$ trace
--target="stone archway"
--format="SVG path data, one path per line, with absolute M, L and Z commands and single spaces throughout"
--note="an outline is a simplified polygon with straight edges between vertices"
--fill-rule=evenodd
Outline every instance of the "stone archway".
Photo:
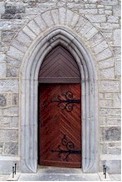
M 77 63 L 78 64 L 82 79 L 81 78 L 82 90 L 82 102 L 83 108 L 82 112 L 83 116 L 83 125 L 82 134 L 83 132 L 82 141 L 83 148 L 82 153 L 83 154 L 82 161 L 82 170 L 85 172 L 96 172 L 98 169 L 98 155 L 97 150 L 98 144 L 97 142 L 98 138 L 97 131 L 98 133 L 97 118 L 97 102 L 96 75 L 94 66 L 92 58 L 87 51 L 80 41 L 79 41 L 73 33 L 66 29 L 61 27 L 58 27 L 51 30 L 42 38 L 38 38 L 38 41 L 34 45 L 30 55 L 29 53 L 25 58 L 24 63 L 21 70 L 20 85 L 21 90 L 20 101 L 21 106 L 20 110 L 21 118 L 21 172 L 36 172 L 37 170 L 37 126 L 37 103 L 38 97 L 37 93 L 38 81 L 38 76 L 39 70 L 44 58 L 49 52 L 54 47 L 59 44 L 67 48 L 72 54 L 74 56 Z
M 11 85 L 16 85 L 18 90 L 18 80 L 19 82 L 19 88 L 18 92 L 20 96 L 20 102 L 19 123 L 20 121 L 19 130 L 20 139 L 19 144 L 19 155 L 14 159 L 18 164 L 21 160 L 20 170 L 24 172 L 36 172 L 37 168 L 37 150 L 33 150 L 32 147 L 36 147 L 34 148 L 37 149 L 37 139 L 35 134 L 37 131 L 37 107 L 35 103 L 37 102 L 37 83 L 38 67 L 40 67 L 42 62 L 44 58 L 53 47 L 53 45 L 60 43 L 65 44 L 75 57 L 79 66 L 82 76 L 83 93 L 84 93 L 83 97 L 84 109 L 83 113 L 84 117 L 83 132 L 84 139 L 83 140 L 83 172 L 96 172 L 99 170 L 98 165 L 98 158 L 100 154 L 99 147 L 99 133 L 98 135 L 99 129 L 97 120 L 98 108 L 98 95 L 97 90 L 98 82 L 101 86 L 99 92 L 105 88 L 109 81 L 101 81 L 100 75 L 103 75 L 99 62 L 103 62 L 104 66 L 104 69 L 108 68 L 108 64 L 109 60 L 113 57 L 112 51 L 109 45 L 99 29 L 89 21 L 85 15 L 81 13 L 77 13 L 65 7 L 61 7 L 59 8 L 51 9 L 37 15 L 27 22 L 25 24 L 23 28 L 15 35 L 11 41 L 10 46 L 6 54 L 7 58 L 15 60 L 19 63 L 19 74 L 17 78 L 11 80 Z M 11 170 L 9 159 L 5 157 L 2 162 L 7 161 Z M 80 58 L 85 58 L 81 61 L 80 63 Z M 33 92 L 28 92 L 30 88 Z M 95 135 L 91 137 L 91 136 L 95 131 Z M 97 79 L 96 72 L 99 74 Z M 91 132 L 89 135 L 89 129 Z M 111 76 L 109 75 L 107 78 Z M 86 141 L 88 138 L 88 142 Z M 113 83 L 110 84 L 114 85 Z

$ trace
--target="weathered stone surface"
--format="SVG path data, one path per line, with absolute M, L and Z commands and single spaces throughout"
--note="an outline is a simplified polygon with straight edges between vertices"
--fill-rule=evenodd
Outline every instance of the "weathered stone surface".
M 99 3 L 106 5 L 114 5 L 118 4 L 118 0 L 101 0 L 101 2 Z
M 86 34 L 88 32 L 93 28 L 93 25 L 92 24 L 88 22 L 89 23 L 86 23 L 82 28 L 81 26 L 80 33 L 82 36 Z
M 18 77 L 19 73 L 18 72 L 18 68 L 11 66 L 7 66 L 6 75 L 8 77 Z
M 99 33 L 98 32 L 95 36 L 90 39 L 90 43 L 92 47 L 96 46 L 96 45 L 100 44 L 100 41 L 101 43 L 103 39 L 104 40 L 101 34 Z
M 1 129 L 0 130 L 0 142 L 17 142 L 18 140 L 18 130 L 9 130 L 5 129 L 7 130 Z
M 12 46 L 11 46 L 7 54 L 9 56 L 15 59 L 17 59 L 21 61 L 23 57 L 23 53 L 19 50 Z
M 105 12 L 105 10 L 104 9 L 100 9 L 98 10 L 99 14 L 104 14 Z
M 64 8 L 59 8 L 59 18 L 60 24 L 64 24 L 65 22 L 65 18 L 66 20 L 65 16 L 66 18 L 66 9 Z
M 16 59 L 16 60 L 7 56 L 6 59 L 7 67 L 14 67 L 19 68 L 21 64 L 21 62 Z
M 120 118 L 121 110 L 117 108 L 106 108 L 104 109 L 100 109 L 100 115 L 103 116 L 108 116 L 110 119 L 110 116 L 114 118 L 114 115 L 116 119 L 118 115 Z
M 104 15 L 86 15 L 86 16 L 90 21 L 91 22 L 99 23 L 100 21 L 100 23 L 105 22 L 106 22 L 106 16 Z
M 115 47 L 117 46 L 115 46 L 113 51 L 115 59 L 115 63 L 121 61 L 121 51 L 119 46 Z
M 5 11 L 5 5 L 4 7 L 5 3 L 4 2 L 0 2 L 0 14 L 3 14 Z
M 111 145 L 111 143 L 109 144 L 108 145 L 108 154 L 121 155 L 121 145 L 119 143 L 119 146 L 117 146 L 112 143 Z
M 6 80 L 0 80 L 0 92 L 6 92 L 10 91 L 11 93 L 11 91 L 16 92 L 18 92 L 18 80 L 14 80 L 8 79 Z
M 100 146 L 102 154 L 107 154 L 120 155 L 121 153 L 121 146 L 120 142 L 115 143 L 111 142 L 113 143 L 101 143 Z
M 11 118 L 9 117 L 0 117 L 0 128 L 5 128 L 3 129 L 7 128 L 11 128 L 10 127 Z
M 85 4 L 85 8 L 90 8 L 88 9 L 95 8 L 96 8 L 97 5 L 95 4 Z
M 33 20 L 29 22 L 31 23 L 28 24 L 28 26 L 37 36 L 40 32 L 40 28 L 38 24 L 34 21 Z
M 112 35 L 112 33 L 111 32 L 107 32 L 103 31 L 103 35 L 105 38 L 108 43 L 109 41 L 109 45 L 113 43 L 111 41 Z
M 102 138 L 105 142 L 105 140 L 108 141 L 119 141 L 121 138 L 121 129 L 118 127 L 106 127 L 108 128 L 103 128 L 102 131 Z
M 4 95 L 0 94 L 0 108 L 2 105 L 2 107 L 6 106 L 6 99 Z
M 115 79 L 114 66 L 113 68 L 103 69 L 105 70 L 100 70 L 101 81 L 103 79 L 111 79 L 109 80 L 114 79 Z
M 5 54 L 1 53 L 0 54 L 0 63 L 3 62 L 5 62 Z
M 117 5 L 113 6 L 113 15 L 116 16 L 120 17 L 121 15 L 121 9 L 120 5 Z
M 30 37 L 25 33 L 27 32 L 23 33 L 25 32 L 20 32 L 16 38 L 19 42 L 24 44 L 24 45 L 28 47 L 32 41 Z
M 107 92 L 119 92 L 120 90 L 120 85 L 118 81 L 101 81 L 100 86 L 100 91 Z
M 75 28 L 75 30 L 79 32 L 82 27 L 87 23 L 88 23 L 88 21 L 82 17 L 79 17 L 79 19 L 74 28 Z
M 113 6 L 109 5 L 104 5 L 106 6 L 102 5 L 106 8 L 104 9 L 111 10 L 112 10 Z
M 99 68 L 101 69 L 114 67 L 114 59 L 112 58 L 105 60 L 99 62 Z
M 54 24 L 51 16 L 51 12 L 48 11 L 48 12 L 42 14 L 42 18 L 43 18 L 47 26 L 53 26 Z
M 11 31 L 2 31 L 1 34 L 1 40 L 6 43 L 10 43 L 10 42 L 14 36 L 15 34 L 15 32 Z
M 79 15 L 78 14 L 74 14 L 74 15 L 71 22 L 71 26 L 73 27 L 77 24 L 79 17 Z
M 100 143 L 100 148 L 101 154 L 107 154 L 107 151 L 108 147 L 107 149 L 107 144 L 104 143 Z
M 120 174 L 121 172 L 121 160 L 117 159 L 117 155 L 112 155 L 113 157 L 112 159 L 111 155 L 109 161 L 107 157 L 107 160 L 106 157 L 103 161 L 102 159 L 101 170 L 102 172 L 103 169 L 103 164 L 106 164 L 108 173 L 110 174 L 114 174 L 112 175 L 116 174 Z
M 121 46 L 121 39 L 120 41 L 121 30 L 120 29 L 116 29 L 115 31 L 114 29 L 113 41 L 114 39 L 114 45 L 117 46 Z
M 55 10 L 51 10 L 51 14 L 52 14 L 53 21 L 55 24 L 59 24 L 59 13 L 58 9 L 53 9 Z
M 105 100 L 100 100 L 99 104 L 101 108 L 103 108 L 112 107 L 113 105 L 113 101 L 109 99 Z
M 17 93 L 14 93 L 12 96 L 12 105 L 18 105 L 19 101 L 19 97 Z
M 34 40 L 36 38 L 36 34 L 32 31 L 31 30 L 28 26 L 25 26 L 23 30 L 23 31 L 27 36 L 28 34 L 28 37 L 32 40 Z
M 116 108 L 120 108 L 121 106 L 121 94 L 119 93 L 113 93 L 113 106 Z
M 112 55 L 112 51 L 108 48 L 102 51 L 103 52 L 98 53 L 96 57 L 97 57 L 98 61 L 99 61 L 110 58 Z
M 0 154 L 4 153 L 3 152 L 3 144 L 4 143 L 0 142 Z
M 6 64 L 4 63 L 0 63 L 0 78 L 4 78 L 6 75 Z
M 114 23 L 118 23 L 119 19 L 118 17 L 112 16 L 108 16 L 108 22 Z
M 71 22 L 73 18 L 73 12 L 67 9 L 66 14 L 66 19 L 65 23 L 66 25 L 70 25 Z
M 105 14 L 108 15 L 112 15 L 112 10 L 105 10 Z
M 106 29 L 109 30 L 118 29 L 119 28 L 119 24 L 113 23 L 101 23 L 101 29 L 106 30 Z M 110 14 L 111 16 L 112 12 L 112 10 Z
M 14 142 L 9 142 L 11 143 L 5 143 L 4 148 L 4 155 L 17 155 L 18 153 L 18 143 Z
M 21 30 L 21 27 L 26 26 L 24 25 L 28 23 L 28 20 L 26 19 L 18 20 L 20 19 L 15 19 L 13 20 L 6 20 L 5 22 L 10 24 L 9 30 L 15 31 L 15 33 Z M 0 20 L 3 21 L 4 23 L 4 20 Z M 7 28 L 7 30 L 8 30 L 8 29 Z
M 44 21 L 41 16 L 38 16 L 34 19 L 36 23 L 38 24 L 38 25 L 43 32 L 46 29 L 46 23 Z M 56 11 L 56 10 L 54 10 L 52 16 L 55 14 L 54 11 Z M 57 12 L 58 12 L 58 9 Z M 56 19 L 54 18 L 54 19 Z M 56 21 L 56 20 L 55 21 Z
M 5 7 L 5 13 L 1 15 L 3 16 L 0 18 L 5 19 L 21 19 L 22 18 L 21 13 L 25 13 L 25 7 L 23 6 L 19 6 L 21 5 L 17 6 L 10 4 L 6 4 Z
M 98 54 L 98 53 L 103 51 L 104 50 L 108 47 L 108 45 L 105 40 L 101 42 L 93 48 L 95 53 Z
M 97 14 L 98 10 L 96 9 L 81 9 L 78 11 L 82 14 L 87 14 L 85 15 L 90 14 Z
M 0 17 L 3 19 L 21 19 L 22 18 L 20 14 L 16 14 L 12 15 L 14 14 L 10 14 L 6 13 L 8 14 L 4 14 Z
M 6 116 L 18 116 L 19 112 L 18 107 L 10 107 L 3 110 L 3 115 Z
M 4 115 L 3 114 L 3 111 L 0 107 L 0 116 Z
M 12 46 L 16 48 L 22 52 L 25 53 L 27 51 L 27 47 L 28 46 L 24 45 L 24 43 L 20 42 L 15 39 L 12 41 Z
M 14 117 L 16 116 L 12 117 L 11 118 L 10 128 L 18 128 L 19 124 L 19 117 Z
M 97 34 L 98 31 L 94 26 L 90 31 L 85 34 L 86 39 L 88 40 L 94 36 L 96 34 Z
M 121 118 L 114 118 L 112 114 L 111 119 L 110 116 L 106 117 L 107 116 L 100 117 L 99 121 L 100 121 L 101 126 L 106 126 L 104 127 L 109 126 L 120 126 L 121 124 Z
M 105 98 L 108 99 L 113 99 L 113 93 L 104 93 Z

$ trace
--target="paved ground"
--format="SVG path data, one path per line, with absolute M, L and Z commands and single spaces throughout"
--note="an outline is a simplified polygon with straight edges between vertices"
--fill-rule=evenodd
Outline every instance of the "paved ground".
M 100 181 L 104 180 L 110 181 L 121 181 L 121 175 L 119 174 L 115 174 L 107 175 L 107 179 L 105 180 L 103 175 L 102 173 L 88 174 L 86 174 L 82 173 L 80 169 L 69 169 L 53 168 L 53 169 L 49 167 L 47 168 L 45 168 L 39 169 L 37 173 L 35 174 L 26 174 L 28 173 L 23 174 L 19 174 L 19 173 L 15 176 L 14 180 L 19 181 Z M 11 175 L 3 175 L 1 176 L 0 177 L 0 181 L 4 181 L 8 180 L 10 181 L 13 179 L 9 176 Z

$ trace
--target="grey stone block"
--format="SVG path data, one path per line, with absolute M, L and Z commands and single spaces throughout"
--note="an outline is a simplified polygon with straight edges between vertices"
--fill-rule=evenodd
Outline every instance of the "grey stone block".
M 6 99 L 4 95 L 0 94 L 0 106 L 4 107 L 5 105 L 6 107 Z
M 0 142 L 17 142 L 18 140 L 18 130 L 14 129 L 13 130 L 11 129 L 12 130 L 8 129 L 4 130 L 6 129 L 0 129 Z
M 1 156 L 3 152 L 3 144 L 5 143 L 1 142 L 0 143 L 0 152 Z
M 113 41 L 114 39 L 114 45 L 117 46 L 121 46 L 121 39 L 120 41 L 121 34 L 121 30 L 120 29 L 116 29 L 115 31 L 114 29 Z
M 19 124 L 19 118 L 17 117 L 13 117 L 10 119 L 12 119 L 10 124 L 10 128 L 18 128 Z
M 18 68 L 11 66 L 7 66 L 6 75 L 8 77 L 18 77 L 19 73 L 17 72 L 19 72 Z
M 0 174 L 10 174 L 12 171 L 12 166 L 14 166 L 16 162 L 17 166 L 17 171 L 18 171 L 20 167 L 19 166 L 19 158 L 17 157 L 11 157 L 13 156 L 9 157 L 5 157 L 5 156 L 2 158 L 0 158 Z
M 18 5 L 6 4 L 5 6 L 5 10 L 4 14 L 2 14 L 1 18 L 4 19 L 21 19 L 22 18 L 21 13 L 25 13 L 25 7 L 23 6 Z
M 10 107 L 5 109 L 3 109 L 3 115 L 6 116 L 18 116 L 19 112 L 19 111 L 18 107 L 13 107 L 15 106 L 11 107 L 13 106 Z
M 102 161 L 102 164 L 101 169 L 103 166 L 103 164 L 106 164 L 107 170 L 108 173 L 113 174 L 120 174 L 121 172 L 121 160 L 115 160 L 117 159 L 113 160 Z
M 18 105 L 19 101 L 19 97 L 17 93 L 13 93 L 12 98 L 12 105 Z
M 113 6 L 113 15 L 116 16 L 120 17 L 121 15 L 121 9 L 120 5 L 117 5 Z
M 6 155 L 17 155 L 18 153 L 18 143 L 14 142 L 15 143 L 11 142 L 9 143 L 5 143 L 4 145 L 4 149 L 3 154 Z
M 18 92 L 18 80 L 14 80 L 8 79 L 6 80 L 0 80 L 0 92 L 6 92 L 10 91 L 11 93 L 11 91 L 16 92 Z
M 105 140 L 108 141 L 120 141 L 121 137 L 121 131 L 120 127 L 106 127 L 108 128 L 103 128 L 102 131 L 102 138 L 104 142 Z
M 7 128 L 10 128 L 11 118 L 12 117 L 0 117 L 0 128 L 5 128 L 3 129 Z
M 14 36 L 15 34 L 15 32 L 14 32 L 10 30 L 11 31 L 2 31 L 1 34 L 1 39 L 3 42 L 10 43 L 10 42 Z

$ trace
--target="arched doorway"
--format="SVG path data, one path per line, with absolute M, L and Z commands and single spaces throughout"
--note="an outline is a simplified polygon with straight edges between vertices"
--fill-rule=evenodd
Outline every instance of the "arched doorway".
M 65 47 L 71 52 L 77 63 L 80 71 L 81 76 L 82 94 L 82 168 L 83 172 L 94 172 L 98 171 L 98 134 L 97 115 L 98 113 L 97 108 L 97 90 L 96 85 L 97 78 L 93 60 L 91 56 L 83 44 L 73 32 L 68 30 L 64 28 L 55 28 L 51 30 L 43 37 L 39 37 L 31 46 L 23 61 L 24 64 L 22 65 L 20 75 L 20 109 L 21 131 L 21 160 L 20 167 L 22 172 L 37 172 L 38 144 L 37 130 L 38 126 L 38 105 L 37 107 L 38 99 L 38 78 L 39 70 L 46 55 L 55 47 L 60 44 Z
M 51 166 L 72 167 L 77 167 L 81 168 L 82 150 L 82 146 L 81 142 L 82 140 L 81 133 L 82 129 L 81 125 L 82 121 L 81 116 L 81 93 L 80 76 L 80 72 L 77 64 L 74 58 L 65 48 L 60 45 L 58 45 L 47 55 L 42 64 L 39 73 L 39 87 L 38 92 L 39 98 L 38 103 L 39 101 L 38 113 L 39 111 L 38 135 L 38 161 L 39 165 Z

